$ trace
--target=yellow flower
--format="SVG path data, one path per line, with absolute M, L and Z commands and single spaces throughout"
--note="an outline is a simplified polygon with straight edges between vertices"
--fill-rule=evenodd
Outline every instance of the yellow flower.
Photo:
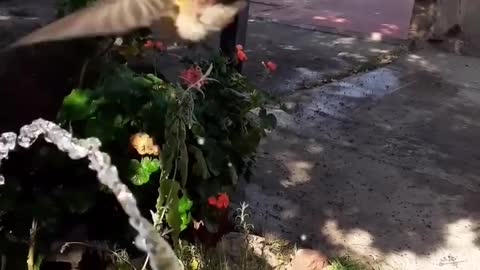
M 141 155 L 153 155 L 158 156 L 160 153 L 160 147 L 154 143 L 153 138 L 148 135 L 149 134 L 143 133 L 136 133 L 130 137 L 130 143 L 133 148 Z

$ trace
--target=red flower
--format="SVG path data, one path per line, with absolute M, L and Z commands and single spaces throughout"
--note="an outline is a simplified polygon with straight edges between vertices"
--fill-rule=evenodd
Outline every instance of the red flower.
M 228 194 L 224 193 L 220 193 L 217 200 L 217 208 L 220 209 L 224 209 L 228 208 L 230 202 Z
M 184 84 L 186 84 L 189 88 L 191 87 L 199 89 L 206 83 L 206 81 L 203 77 L 202 71 L 200 67 L 196 66 L 193 66 L 181 72 L 180 78 L 183 80 Z
M 209 197 L 208 199 L 208 203 L 210 206 L 214 206 L 215 207 L 217 203 L 217 199 L 214 197 Z
M 166 46 L 162 43 L 164 42 L 159 41 L 147 40 L 144 44 L 144 48 L 148 49 L 152 49 L 155 48 L 155 49 L 160 51 L 164 51 L 166 50 Z
M 144 43 L 144 47 L 148 49 L 150 49 L 154 47 L 155 45 L 153 41 L 152 40 L 148 40 Z
M 248 57 L 244 51 L 237 51 L 236 53 L 238 61 L 241 62 L 246 62 L 248 59 Z
M 224 193 L 221 193 L 216 196 L 218 197 L 213 197 L 213 196 L 208 198 L 208 204 L 211 206 L 216 208 L 220 210 L 226 209 L 229 207 L 230 201 L 228 194 Z
M 262 61 L 262 63 L 269 73 L 274 73 L 277 69 L 278 68 L 277 64 L 271 61 L 269 61 L 266 63 Z
M 245 52 L 244 53 L 243 46 L 239 44 L 237 45 L 236 46 L 236 56 L 239 62 L 246 62 L 248 59 L 248 57 L 246 53 Z

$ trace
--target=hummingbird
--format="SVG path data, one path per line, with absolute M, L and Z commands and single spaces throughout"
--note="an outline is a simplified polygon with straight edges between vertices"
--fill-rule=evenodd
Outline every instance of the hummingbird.
M 215 32 L 220 31 L 233 21 L 238 12 L 246 6 L 245 0 L 99 0 L 92 4 L 63 17 L 24 36 L 8 47 L 12 48 L 46 42 L 68 40 L 78 38 L 115 35 L 120 36 L 138 29 L 149 28 L 154 37 L 159 36 L 165 43 L 182 41 L 193 43 L 201 42 Z

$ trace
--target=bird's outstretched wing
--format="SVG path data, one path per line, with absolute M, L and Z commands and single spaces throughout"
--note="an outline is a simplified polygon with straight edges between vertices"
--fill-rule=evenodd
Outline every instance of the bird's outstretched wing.
M 108 35 L 121 35 L 136 29 L 150 27 L 153 22 L 163 17 L 169 17 L 174 19 L 176 15 L 176 8 L 173 1 L 155 0 L 100 0 L 92 5 L 72 13 L 41 28 L 27 35 L 10 45 L 11 48 L 21 46 L 50 41 L 57 41 L 78 38 Z

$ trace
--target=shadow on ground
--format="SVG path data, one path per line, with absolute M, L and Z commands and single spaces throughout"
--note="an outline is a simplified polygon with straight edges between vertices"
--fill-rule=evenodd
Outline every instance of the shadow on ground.
M 289 112 L 274 110 L 279 120 L 279 126 L 262 145 L 252 182 L 245 187 L 245 200 L 251 204 L 255 224 L 262 233 L 275 235 L 334 254 L 344 250 L 396 269 L 432 269 L 436 267 L 474 269 L 476 259 L 480 254 L 478 235 L 480 218 L 480 146 L 477 139 L 480 134 L 480 94 L 479 79 L 473 67 L 479 63 L 478 59 L 427 52 L 427 56 L 409 55 L 394 65 L 318 88 L 299 92 L 281 99 L 291 108 Z

